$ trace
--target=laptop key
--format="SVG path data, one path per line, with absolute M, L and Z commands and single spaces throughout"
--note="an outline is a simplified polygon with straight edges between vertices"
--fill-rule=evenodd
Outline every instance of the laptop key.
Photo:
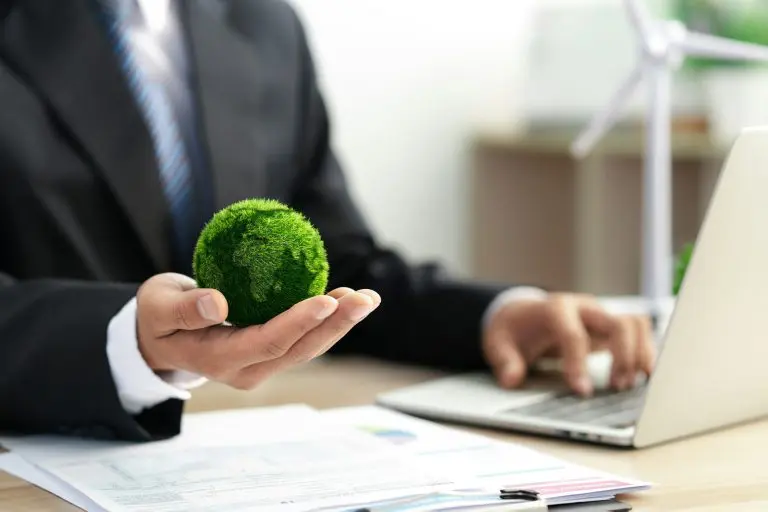
M 610 390 L 601 390 L 591 397 L 583 398 L 573 394 L 563 394 L 537 403 L 511 409 L 507 412 L 529 416 L 555 420 L 565 420 L 571 422 L 620 427 L 633 424 L 639 414 L 644 385 L 640 385 L 630 390 L 618 392 Z

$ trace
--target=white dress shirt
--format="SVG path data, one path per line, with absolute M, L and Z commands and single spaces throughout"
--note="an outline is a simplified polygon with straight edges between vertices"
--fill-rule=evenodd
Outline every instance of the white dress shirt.
M 132 298 L 110 322 L 107 331 L 107 356 L 120 401 L 126 411 L 134 414 L 172 398 L 184 400 L 190 398 L 190 390 L 205 383 L 207 379 L 185 372 L 176 372 L 160 376 L 151 369 L 141 355 L 138 345 L 136 329 L 137 316 L 136 299 Z
M 201 376 L 182 371 L 160 375 L 156 373 L 147 365 L 138 348 L 136 327 L 137 317 L 136 299 L 132 298 L 110 321 L 107 331 L 107 356 L 121 403 L 128 413 L 135 414 L 170 399 L 188 400 L 191 395 L 191 390 L 205 383 L 208 380 Z M 162 31 L 171 12 L 170 0 L 137 0 L 149 26 L 156 32 Z M 511 289 L 499 295 L 488 307 L 481 321 L 484 327 L 499 308 L 513 300 L 542 298 L 546 294 L 540 289 L 525 287 Z
M 107 340 L 107 354 L 121 402 L 127 411 L 134 414 L 171 398 L 189 399 L 189 390 L 204 383 L 205 379 L 183 372 L 175 372 L 161 377 L 150 369 L 139 352 L 136 333 L 136 302 L 134 298 L 112 319 L 108 327 Z M 112 5 L 118 10 L 135 7 L 140 9 L 144 19 L 146 30 L 142 30 L 131 43 L 141 45 L 146 54 L 153 55 L 153 63 L 164 63 L 166 58 L 161 47 L 162 41 L 172 41 L 177 34 L 174 30 L 175 23 L 168 23 L 174 14 L 170 0 L 99 0 Z

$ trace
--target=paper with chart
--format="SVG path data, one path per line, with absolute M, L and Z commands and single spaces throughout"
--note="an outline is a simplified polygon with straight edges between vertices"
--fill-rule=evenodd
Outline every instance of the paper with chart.
M 572 464 L 517 444 L 502 442 L 423 420 L 377 406 L 364 406 L 335 409 L 322 413 L 326 418 L 340 426 L 353 427 L 373 434 L 403 448 L 428 466 L 448 469 L 450 478 L 467 485 L 472 484 L 485 488 L 516 487 L 539 491 L 552 504 L 610 498 L 620 493 L 639 491 L 650 487 L 647 483 L 619 477 Z
M 0 455 L 0 469 L 4 468 L 89 511 L 174 512 L 183 510 L 192 512 L 265 510 L 294 511 L 362 504 L 383 499 L 456 489 L 491 490 L 512 486 L 541 491 L 550 504 L 612 498 L 616 493 L 643 490 L 646 484 L 576 466 L 518 445 L 495 441 L 374 406 L 346 408 L 318 412 L 303 405 L 185 415 L 182 435 L 169 441 L 140 444 L 87 441 L 56 437 L 0 438 L 0 442 L 14 451 L 9 455 Z
M 430 468 L 426 469 L 407 456 L 374 436 L 321 421 L 317 412 L 302 406 L 193 415 L 185 418 L 184 435 L 174 440 L 136 445 L 67 440 L 55 438 L 0 439 L 3 445 L 75 488 L 105 510 L 139 512 L 188 512 L 270 510 L 288 511 L 337 506 L 452 488 L 456 483 Z

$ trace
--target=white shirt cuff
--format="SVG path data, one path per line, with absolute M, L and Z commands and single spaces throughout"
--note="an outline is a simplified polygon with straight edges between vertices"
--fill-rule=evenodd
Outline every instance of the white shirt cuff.
M 134 296 L 108 324 L 107 341 L 107 356 L 120 401 L 125 410 L 130 414 L 137 414 L 146 409 L 173 398 L 184 400 L 190 399 L 190 390 L 207 382 L 206 378 L 184 371 L 169 372 L 161 377 L 149 367 L 139 351 L 136 330 L 136 300 Z
M 486 309 L 482 319 L 482 328 L 486 329 L 492 318 L 500 308 L 508 304 L 517 301 L 524 300 L 528 301 L 535 300 L 543 300 L 547 298 L 547 292 L 539 288 L 533 287 L 514 287 L 504 291 L 495 297 Z

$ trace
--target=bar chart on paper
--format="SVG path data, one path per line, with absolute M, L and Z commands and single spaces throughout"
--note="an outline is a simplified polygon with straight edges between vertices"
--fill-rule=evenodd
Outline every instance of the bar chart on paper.
M 413 433 L 406 430 L 383 426 L 361 425 L 363 426 L 357 426 L 358 429 L 376 436 L 382 439 L 397 445 L 402 445 L 414 442 L 418 440 L 418 437 Z

